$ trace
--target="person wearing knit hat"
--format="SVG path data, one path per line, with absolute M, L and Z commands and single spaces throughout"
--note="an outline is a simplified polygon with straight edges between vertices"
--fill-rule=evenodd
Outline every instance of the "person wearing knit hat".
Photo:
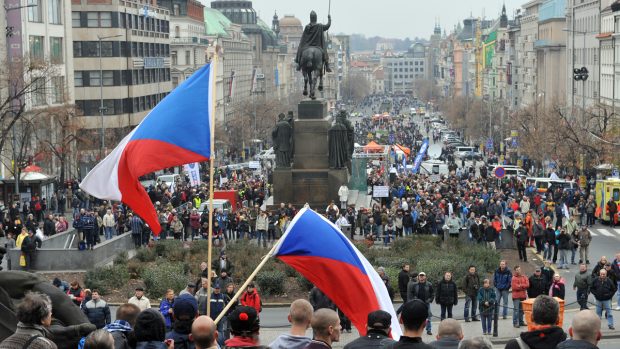
M 198 304 L 195 298 L 188 294 L 177 296 L 172 307 L 175 321 L 173 323 L 173 329 L 166 334 L 166 339 L 170 339 L 174 341 L 176 347 L 179 348 L 183 347 L 182 345 L 189 342 L 189 337 L 194 319 L 198 316 Z
M 238 306 L 229 316 L 232 338 L 226 340 L 225 345 L 227 347 L 243 347 L 266 348 L 268 347 L 258 345 L 259 339 L 258 339 L 260 327 L 260 322 L 258 316 L 258 314 L 254 308 L 249 306 Z
M 169 345 L 163 342 L 166 340 L 165 323 L 164 318 L 158 310 L 149 308 L 143 311 L 138 315 L 134 329 L 134 333 L 136 340 L 136 349 L 159 349 L 174 348 L 174 343 L 172 340 L 168 340 Z

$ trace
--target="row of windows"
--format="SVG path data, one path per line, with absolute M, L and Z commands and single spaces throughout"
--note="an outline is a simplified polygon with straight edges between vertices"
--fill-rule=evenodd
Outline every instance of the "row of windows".
M 410 68 L 393 68 L 393 72 L 403 72 L 407 73 L 411 71 L 412 72 L 424 72 L 424 68 L 420 67 L 415 67 L 417 68 L 411 68 L 411 70 L 408 69 Z
M 29 52 L 31 60 L 43 60 L 45 57 L 45 36 L 40 36 L 30 35 L 29 38 Z M 63 37 L 49 37 L 49 58 L 51 63 L 58 64 L 64 63 L 63 46 Z
M 86 12 L 72 11 L 72 27 L 77 28 L 120 28 L 135 29 L 163 33 L 169 33 L 169 21 L 146 16 L 126 13 L 114 12 L 100 12 L 92 11 Z
M 103 115 L 113 115 L 129 113 L 134 113 L 143 111 L 147 111 L 155 107 L 168 93 L 161 93 L 150 95 L 130 98 L 118 99 L 103 99 Z M 77 100 L 76 105 L 82 112 L 82 116 L 100 116 L 101 100 Z
M 417 65 L 423 66 L 424 64 L 424 62 L 420 61 L 399 61 L 401 62 L 388 63 L 387 65 L 388 67 L 395 66 L 405 66 L 412 65 L 419 66 Z
M 49 0 L 45 1 L 39 0 L 28 0 L 26 4 L 27 8 L 27 14 L 29 22 L 36 22 L 41 23 L 45 20 L 43 16 L 44 12 L 43 4 L 46 3 L 47 5 L 47 22 L 51 24 L 62 24 L 63 0 Z
M 170 54 L 170 48 L 169 44 L 138 42 L 112 41 L 101 41 L 101 57 L 168 57 Z M 99 57 L 99 41 L 73 41 L 73 56 L 77 58 L 82 57 Z
M 36 107 L 51 104 L 60 104 L 65 103 L 65 80 L 64 76 L 54 76 L 49 81 L 49 86 L 46 78 L 40 78 L 34 82 L 30 94 L 32 106 Z
M 166 68 L 162 68 L 160 69 L 146 69 L 124 70 L 105 70 L 101 71 L 97 70 L 89 71 L 74 71 L 74 87 L 107 86 L 118 86 L 137 85 L 162 82 L 170 81 L 170 69 Z

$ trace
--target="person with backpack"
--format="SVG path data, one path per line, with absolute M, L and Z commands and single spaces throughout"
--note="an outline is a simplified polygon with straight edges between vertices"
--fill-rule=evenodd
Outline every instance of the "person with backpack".
M 242 294 L 240 298 L 240 302 L 242 306 L 246 306 L 253 307 L 256 311 L 258 315 L 262 310 L 262 302 L 253 282 L 250 282 L 247 287 L 246 291 Z

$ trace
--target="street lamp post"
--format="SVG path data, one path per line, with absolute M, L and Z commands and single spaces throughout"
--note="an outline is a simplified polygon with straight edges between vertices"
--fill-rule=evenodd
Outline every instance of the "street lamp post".
M 118 35 L 106 36 L 104 37 L 97 35 L 98 39 L 99 53 L 99 67 L 100 89 L 100 106 L 99 110 L 100 114 L 101 130 L 101 137 L 100 144 L 101 142 L 100 155 L 100 160 L 102 160 L 105 153 L 105 134 L 104 113 L 105 109 L 103 103 L 103 85 L 102 62 L 102 40 L 114 38 L 124 36 L 120 34 Z

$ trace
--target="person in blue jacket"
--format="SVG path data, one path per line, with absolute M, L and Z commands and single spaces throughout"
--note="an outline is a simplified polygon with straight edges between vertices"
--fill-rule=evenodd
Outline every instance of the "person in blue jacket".
M 173 316 L 174 292 L 172 289 L 168 289 L 166 292 L 165 298 L 161 301 L 159 309 L 160 312 L 164 318 L 165 321 L 166 331 L 167 332 L 171 331 L 174 319 Z
M 507 318 L 508 306 L 508 299 L 510 295 L 509 291 L 511 287 L 512 277 L 512 273 L 506 264 L 506 260 L 502 260 L 498 269 L 494 273 L 494 286 L 497 291 L 497 304 L 503 303 L 502 317 L 505 319 Z

